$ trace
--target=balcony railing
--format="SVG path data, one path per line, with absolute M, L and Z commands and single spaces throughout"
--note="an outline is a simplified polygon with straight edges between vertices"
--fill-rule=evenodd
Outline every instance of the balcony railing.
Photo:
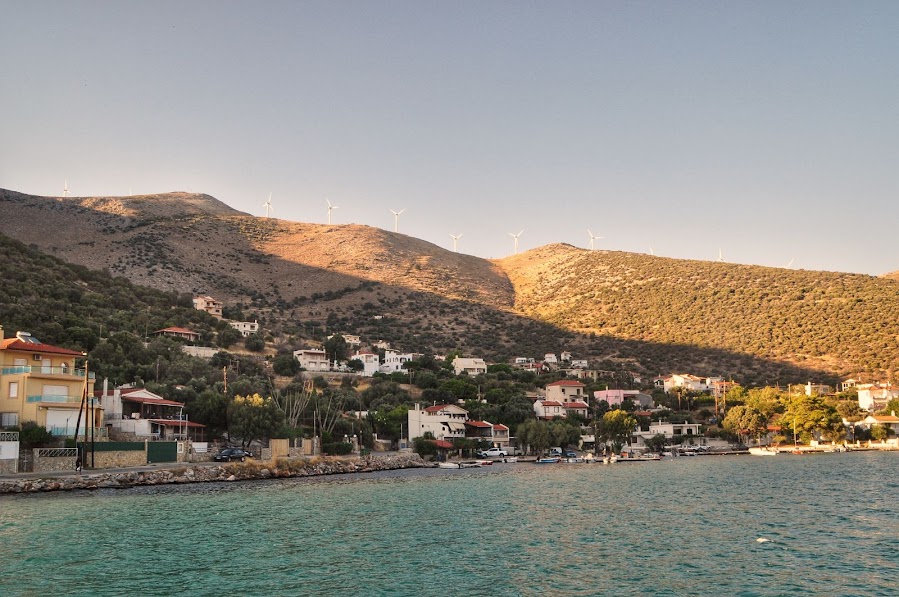
M 85 373 L 84 369 L 74 369 L 67 367 L 31 366 L 13 366 L 0 369 L 0 374 L 5 375 L 27 374 L 48 375 L 70 375 L 84 378 Z M 89 379 L 96 379 L 95 372 L 91 372 L 87 375 Z
M 49 430 L 54 437 L 64 437 L 73 438 L 76 431 L 74 424 L 70 426 L 52 426 Z M 86 430 L 88 438 L 93 437 L 97 439 L 104 439 L 108 438 L 108 430 L 104 427 L 98 428 L 94 427 L 92 436 L 91 429 Z M 85 429 L 83 426 L 78 429 L 78 437 L 81 438 L 85 435 Z
M 26 397 L 26 402 L 31 403 L 41 402 L 42 403 L 58 403 L 67 404 L 80 403 L 82 399 L 81 395 L 74 396 L 58 395 L 32 395 Z M 99 404 L 98 400 L 95 398 L 91 398 L 91 403 L 95 406 Z

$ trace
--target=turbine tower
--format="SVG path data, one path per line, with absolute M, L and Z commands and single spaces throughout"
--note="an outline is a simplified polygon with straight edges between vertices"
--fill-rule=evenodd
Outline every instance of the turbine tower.
M 398 219 L 401 214 L 405 211 L 405 207 L 399 211 L 389 210 L 395 217 L 395 225 L 394 232 L 398 232 Z
M 67 180 L 65 180 L 64 183 L 63 197 L 67 197 L 69 192 L 67 184 Z
M 518 234 L 508 233 L 508 235 L 512 237 L 514 240 L 514 254 L 518 254 L 519 244 L 519 238 L 524 231 L 525 230 L 521 230 Z
M 649 247 L 650 251 L 650 255 L 653 256 L 654 256 L 654 250 L 652 246 Z
M 458 239 L 462 237 L 464 233 L 461 233 L 457 235 L 450 234 L 453 240 L 453 251 L 457 253 L 457 243 Z
M 589 250 L 594 250 L 594 240 L 601 239 L 604 237 L 593 235 L 593 234 L 588 228 L 587 230 L 588 234 L 590 238 L 589 246 Z
M 266 211 L 265 217 L 269 219 L 270 213 L 272 210 L 273 212 L 271 201 L 272 197 L 272 193 L 270 193 L 268 200 L 263 204 L 263 208 L 264 206 Z
M 327 198 L 326 200 L 328 207 L 328 225 L 331 225 L 331 214 L 332 210 L 337 209 L 339 209 L 339 206 L 332 205 L 330 201 Z
M 795 260 L 795 258 L 791 258 L 791 260 L 787 264 L 785 267 L 785 269 L 790 269 L 793 264 Z
M 722 249 L 720 247 L 719 250 L 719 256 L 717 260 L 719 262 L 724 262 Z

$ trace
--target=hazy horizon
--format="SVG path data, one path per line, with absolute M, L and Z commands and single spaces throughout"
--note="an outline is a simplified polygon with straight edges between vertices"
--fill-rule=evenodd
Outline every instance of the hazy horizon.
M 206 193 L 236 209 L 262 217 L 270 193 L 274 218 L 326 224 L 329 198 L 333 224 L 358 223 L 394 230 L 393 210 L 404 209 L 398 231 L 452 250 L 455 233 L 459 252 L 495 259 L 513 253 L 512 234 L 521 231 L 520 252 L 557 241 L 587 248 L 592 230 L 597 248 L 687 259 L 718 260 L 780 267 L 876 274 L 899 270 L 899 259 L 884 223 L 899 218 L 895 106 L 899 104 L 899 5 L 891 2 L 694 3 L 602 3 L 274 2 L 258 5 L 230 2 L 0 2 L 10 27 L 0 40 L 0 99 L 6 142 L 0 150 L 0 187 L 28 194 L 61 197 L 65 183 L 71 196 L 119 196 L 180 191 Z

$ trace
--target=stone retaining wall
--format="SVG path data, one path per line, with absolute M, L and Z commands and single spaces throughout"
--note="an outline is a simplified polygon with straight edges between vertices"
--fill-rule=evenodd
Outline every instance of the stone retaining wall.
M 153 485 L 269 479 L 352 473 L 361 473 L 396 469 L 432 467 L 416 454 L 404 455 L 382 457 L 350 458 L 335 457 L 303 459 L 280 459 L 273 463 L 256 461 L 209 466 L 178 466 L 167 469 L 147 471 L 131 471 L 120 473 L 95 473 L 38 479 L 30 478 L 0 480 L 0 493 L 27 493 L 66 490 L 108 488 L 125 488 L 142 485 Z

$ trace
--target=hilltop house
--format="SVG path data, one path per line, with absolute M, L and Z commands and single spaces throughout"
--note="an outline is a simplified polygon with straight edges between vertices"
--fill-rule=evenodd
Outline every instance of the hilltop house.
M 17 332 L 14 338 L 6 338 L 0 325 L 0 428 L 18 426 L 26 422 L 34 422 L 56 436 L 70 436 L 74 434 L 83 399 L 93 395 L 94 374 L 86 375 L 85 369 L 76 369 L 77 358 L 84 357 L 83 353 L 43 343 L 26 332 Z M 103 409 L 96 404 L 92 424 L 98 437 L 102 435 Z M 87 420 L 82 417 L 81 428 L 82 433 Z
M 246 322 L 230 321 L 228 322 L 230 325 L 241 333 L 243 337 L 247 337 L 254 334 L 258 333 L 259 329 L 258 321 L 254 320 L 253 322 Z
M 676 388 L 683 388 L 687 390 L 698 392 L 707 392 L 711 391 L 715 383 L 725 381 L 720 377 L 702 377 L 690 374 L 670 374 L 672 375 L 654 378 L 654 387 L 663 388 L 666 393 L 669 393 Z
M 330 363 L 324 350 L 320 349 L 302 349 L 294 351 L 294 356 L 299 362 L 301 367 L 307 371 L 314 372 L 325 372 L 330 371 Z
M 352 360 L 359 360 L 363 365 L 363 369 L 358 374 L 369 378 L 379 371 L 380 362 L 377 354 L 366 352 L 357 352 L 349 358 Z
M 537 419 L 550 420 L 557 418 L 564 418 L 566 413 L 561 402 L 554 400 L 539 399 L 534 402 L 533 406 Z
M 414 408 L 409 410 L 407 415 L 409 434 L 409 438 L 421 437 L 430 432 L 436 440 L 451 440 L 455 438 L 464 438 L 466 434 L 466 428 L 465 423 L 468 419 L 468 411 L 458 406 L 449 404 L 436 405 L 422 409 L 420 404 L 415 404 Z
M 223 303 L 209 296 L 193 297 L 193 305 L 195 309 L 207 312 L 214 317 L 218 319 L 223 319 Z
M 191 343 L 198 342 L 200 334 L 189 329 L 178 327 L 169 327 L 163 329 L 154 331 L 153 335 L 158 337 L 163 336 L 183 339 Z
M 614 389 L 595 391 L 593 393 L 595 401 L 606 401 L 610 407 L 621 406 L 625 399 L 629 399 L 637 406 L 644 408 L 651 408 L 653 403 L 650 395 L 643 393 L 638 390 Z
M 452 363 L 455 375 L 466 374 L 470 376 L 475 376 L 481 374 L 485 374 L 487 371 L 487 367 L 484 359 L 478 358 L 468 358 L 456 357 Z
M 414 353 L 409 353 L 401 354 L 397 351 L 393 350 L 385 350 L 384 362 L 379 367 L 380 372 L 386 373 L 401 372 L 405 371 L 404 363 L 416 360 L 422 357 L 422 354 Z
M 545 385 L 545 395 L 547 400 L 553 400 L 561 402 L 572 401 L 584 401 L 586 397 L 585 394 L 585 385 L 579 381 L 565 379 Z
M 335 335 L 340 335 L 344 340 L 348 346 L 353 347 L 357 347 L 361 346 L 361 341 L 360 336 L 356 335 L 346 334 L 340 333 L 342 334 L 334 334 L 327 336 L 328 340 L 332 339 Z

